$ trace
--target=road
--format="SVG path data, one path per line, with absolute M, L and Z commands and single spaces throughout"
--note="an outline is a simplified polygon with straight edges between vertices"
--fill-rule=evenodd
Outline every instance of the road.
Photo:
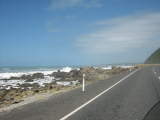
M 0 120 L 144 120 L 159 120 L 160 116 L 158 116 L 158 112 L 160 115 L 160 107 L 158 107 L 154 104 L 160 105 L 158 104 L 160 97 L 160 78 L 159 80 L 160 72 L 160 67 L 146 67 L 130 73 L 124 73 L 113 77 L 107 80 L 98 81 L 94 83 L 87 86 L 86 88 L 86 92 L 82 93 L 80 88 L 65 93 L 61 93 L 53 96 L 47 100 L 33 103 L 20 107 L 9 112 L 0 113 Z M 156 117 L 152 117 L 156 115 Z

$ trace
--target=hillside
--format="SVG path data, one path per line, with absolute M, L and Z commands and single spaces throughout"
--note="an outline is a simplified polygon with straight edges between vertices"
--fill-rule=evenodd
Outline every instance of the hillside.
M 145 62 L 145 64 L 160 64 L 160 48 L 158 49 L 153 53 L 151 55 Z

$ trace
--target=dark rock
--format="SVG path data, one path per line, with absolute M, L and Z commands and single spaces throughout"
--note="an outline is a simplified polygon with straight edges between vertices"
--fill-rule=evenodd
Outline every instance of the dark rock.
M 33 79 L 27 79 L 29 80 L 25 80 L 25 82 L 33 82 Z
M 56 78 L 62 78 L 63 79 L 67 77 L 68 75 L 68 73 L 64 72 L 63 72 L 57 71 L 59 72 L 54 72 L 50 75 L 53 76 Z
M 21 84 L 20 87 L 27 88 L 27 87 L 31 87 L 33 85 L 29 83 L 23 83 L 25 84 Z
M 37 79 L 41 78 L 42 80 L 44 78 L 44 74 L 42 73 L 35 73 L 32 75 L 32 79 Z
M 41 91 L 39 89 L 35 89 L 34 91 L 35 93 L 39 93 Z
M 19 77 L 10 77 L 9 80 L 19 80 L 21 78 Z
M 30 81 L 34 79 L 43 79 L 44 78 L 44 74 L 42 73 L 35 73 L 32 75 L 25 75 L 25 74 L 20 77 L 12 77 L 8 80 L 13 80 L 14 79 L 18 80 L 23 79 L 21 80 L 26 80 Z
M 69 76 L 74 78 L 78 77 L 82 77 L 82 72 L 81 74 L 80 70 L 73 70 L 69 72 Z
M 31 80 L 32 78 L 32 76 L 30 75 L 23 75 L 19 78 L 25 80 Z

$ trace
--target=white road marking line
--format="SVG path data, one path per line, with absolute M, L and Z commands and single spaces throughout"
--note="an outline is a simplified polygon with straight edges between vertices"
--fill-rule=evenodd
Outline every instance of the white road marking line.
M 74 114 L 78 111 L 86 106 L 90 103 L 92 102 L 102 95 L 107 92 L 120 83 L 132 75 L 140 69 L 138 69 L 134 71 L 129 74 L 116 83 L 105 90 L 90 100 L 79 107 L 77 108 L 73 111 L 66 115 L 60 119 L 58 120 L 65 120 Z

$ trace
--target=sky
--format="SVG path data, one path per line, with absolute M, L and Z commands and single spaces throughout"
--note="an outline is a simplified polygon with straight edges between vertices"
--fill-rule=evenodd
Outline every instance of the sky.
M 0 66 L 46 66 L 85 65 L 92 65 L 126 63 L 143 63 L 146 58 L 155 50 L 160 47 L 160 0 L 0 0 Z

